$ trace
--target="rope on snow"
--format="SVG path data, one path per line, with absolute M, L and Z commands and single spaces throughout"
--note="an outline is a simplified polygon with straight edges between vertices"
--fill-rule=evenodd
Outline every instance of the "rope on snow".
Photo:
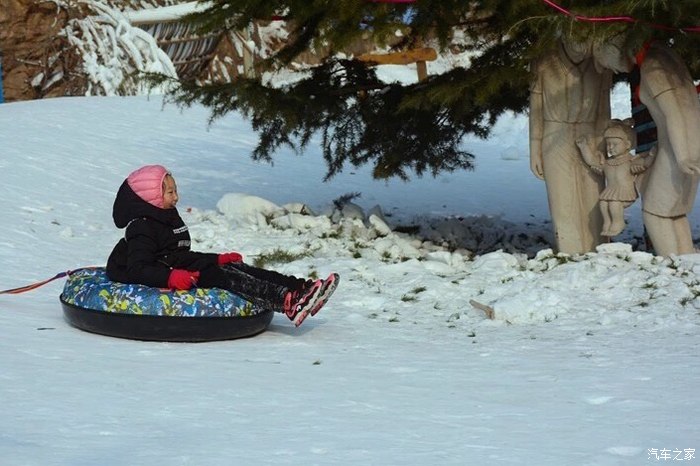
M 4 290 L 0 290 L 0 294 L 18 294 L 30 291 L 40 287 L 50 282 L 70 275 L 79 271 L 96 268 L 96 266 L 92 266 L 88 267 L 84 267 L 72 270 L 61 272 L 52 277 L 48 279 L 20 287 Z

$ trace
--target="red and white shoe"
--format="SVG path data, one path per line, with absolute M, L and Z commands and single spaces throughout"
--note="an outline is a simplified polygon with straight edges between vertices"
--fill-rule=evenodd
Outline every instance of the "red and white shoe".
M 325 304 L 334 292 L 339 284 L 340 278 L 339 274 L 336 273 L 332 273 L 323 281 L 323 285 L 318 299 L 310 312 L 311 316 L 315 316 L 321 309 Z
M 295 326 L 299 326 L 316 304 L 323 288 L 323 280 L 315 280 L 300 290 L 290 291 L 285 296 L 283 311 L 286 316 L 294 322 Z
M 339 275 L 333 272 L 326 280 L 320 281 L 322 284 L 318 297 L 309 309 L 301 312 L 297 316 L 294 321 L 297 328 L 309 315 L 313 316 L 318 313 L 328 300 L 338 286 L 339 280 Z

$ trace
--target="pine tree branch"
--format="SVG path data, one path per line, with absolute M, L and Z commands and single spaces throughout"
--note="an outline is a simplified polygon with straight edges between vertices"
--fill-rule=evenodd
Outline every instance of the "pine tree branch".
M 252 154 L 257 159 L 272 161 L 274 153 L 283 145 L 301 153 L 316 133 L 321 136 L 321 151 L 328 167 L 327 178 L 339 173 L 346 165 L 372 164 L 375 177 L 397 176 L 406 179 L 411 176 L 472 167 L 473 154 L 459 148 L 465 134 L 486 137 L 499 116 L 509 111 L 520 113 L 528 108 L 530 77 L 529 63 L 549 50 L 560 36 L 602 41 L 624 30 L 632 47 L 651 39 L 670 41 L 687 62 L 693 76 L 700 76 L 700 34 L 681 33 L 681 29 L 700 25 L 700 0 L 673 2 L 666 0 L 622 0 L 558 2 L 579 17 L 629 16 L 636 21 L 597 23 L 581 20 L 553 9 L 540 0 L 484 0 L 476 3 L 459 0 L 423 0 L 407 5 L 339 0 L 331 3 L 305 0 L 212 0 L 213 7 L 192 20 L 205 29 L 227 28 L 241 29 L 254 19 L 268 19 L 281 15 L 291 23 L 291 34 L 287 43 L 271 56 L 269 65 L 286 66 L 302 52 L 313 50 L 326 59 L 310 70 L 310 77 L 277 89 L 252 80 L 240 79 L 232 83 L 202 86 L 183 82 L 171 95 L 180 106 L 200 103 L 211 108 L 211 121 L 233 110 L 249 118 L 260 139 Z M 372 69 L 357 61 L 334 58 L 336 53 L 345 51 L 350 42 L 371 32 L 374 42 L 400 51 L 432 41 L 443 54 L 454 47 L 475 52 L 469 64 L 409 85 L 383 83 Z M 461 35 L 465 40 L 455 41 Z

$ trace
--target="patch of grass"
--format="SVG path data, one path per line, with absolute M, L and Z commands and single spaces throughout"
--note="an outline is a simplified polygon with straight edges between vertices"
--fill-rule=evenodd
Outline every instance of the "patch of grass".
M 416 287 L 415 287 L 410 291 L 402 296 L 401 299 L 402 302 L 414 302 L 418 300 L 418 299 L 417 295 L 427 290 L 427 287 L 423 286 L 418 286 Z
M 265 218 L 267 224 L 269 225 L 275 217 L 275 214 L 271 213 L 263 213 L 263 217 Z
M 311 256 L 311 252 L 293 253 L 277 248 L 269 252 L 262 253 L 256 257 L 253 263 L 254 267 L 265 268 L 269 264 L 275 264 L 288 263 L 307 257 Z
M 342 227 L 334 231 L 321 233 L 320 237 L 322 239 L 339 239 L 341 236 Z
M 349 250 L 352 252 L 352 257 L 358 259 L 356 258 L 361 258 L 362 256 L 361 250 L 366 248 L 366 246 L 356 240 L 353 244 Z

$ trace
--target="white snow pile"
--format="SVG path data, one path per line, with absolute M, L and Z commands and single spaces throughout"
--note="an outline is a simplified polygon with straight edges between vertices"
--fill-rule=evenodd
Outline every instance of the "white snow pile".
M 297 258 L 336 255 L 350 262 L 355 260 L 350 279 L 368 282 L 380 289 L 400 280 L 395 274 L 431 277 L 419 291 L 402 297 L 410 300 L 427 291 L 432 280 L 452 281 L 462 289 L 453 296 L 434 296 L 424 305 L 431 310 L 422 314 L 452 325 L 470 303 L 478 309 L 492 308 L 492 319 L 510 324 L 548 322 L 565 315 L 606 325 L 615 322 L 635 327 L 665 326 L 674 321 L 691 327 L 700 307 L 700 254 L 665 258 L 635 250 L 627 243 L 610 243 L 599 246 L 596 252 L 580 255 L 556 254 L 550 249 L 540 249 L 532 259 L 523 252 L 508 253 L 501 249 L 478 255 L 467 248 L 453 249 L 451 245 L 456 236 L 466 239 L 486 224 L 498 235 L 480 234 L 487 242 L 479 246 L 485 249 L 498 243 L 514 251 L 536 249 L 543 235 L 535 235 L 533 240 L 524 234 L 513 244 L 499 233 L 509 230 L 514 224 L 487 217 L 459 220 L 466 227 L 458 234 L 457 223 L 446 221 L 450 228 L 429 228 L 430 238 L 393 231 L 378 205 L 367 213 L 351 201 L 339 206 L 337 202 L 319 215 L 306 205 L 295 203 L 279 206 L 261 197 L 238 193 L 228 193 L 217 204 L 218 211 L 187 210 L 185 220 L 191 227 L 196 249 L 219 251 L 226 249 L 232 231 L 238 236 L 255 235 L 259 247 L 248 248 L 252 257 L 264 257 L 279 250 L 278 243 L 294 244 L 286 250 Z M 370 272 L 368 267 L 358 265 L 367 261 L 384 270 L 380 276 Z

